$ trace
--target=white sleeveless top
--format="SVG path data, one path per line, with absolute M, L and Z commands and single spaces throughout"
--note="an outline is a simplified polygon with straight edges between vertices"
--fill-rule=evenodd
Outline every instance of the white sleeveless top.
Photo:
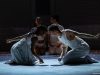
M 72 49 L 81 48 L 88 48 L 89 50 L 89 45 L 82 39 L 77 36 L 76 35 L 74 40 L 68 40 L 67 36 L 66 38 L 66 33 L 64 31 L 63 34 L 60 36 L 58 36 L 58 39 L 64 44 L 68 46 Z

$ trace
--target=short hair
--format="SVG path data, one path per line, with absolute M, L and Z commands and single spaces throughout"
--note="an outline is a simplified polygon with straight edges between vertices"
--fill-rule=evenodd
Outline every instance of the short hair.
M 38 27 L 37 28 L 37 29 L 35 33 L 35 34 L 40 35 L 42 35 L 46 33 L 47 32 L 47 28 L 44 26 L 40 26 Z
M 51 28 L 48 29 L 48 31 L 57 31 L 61 33 L 61 29 L 60 31 L 59 26 L 53 25 L 49 27 Z
M 60 21 L 60 19 L 58 15 L 52 15 L 51 17 L 54 19 L 58 22 Z

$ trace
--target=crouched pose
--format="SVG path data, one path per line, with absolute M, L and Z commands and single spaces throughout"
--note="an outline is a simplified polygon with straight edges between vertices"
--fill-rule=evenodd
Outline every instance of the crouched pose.
M 98 34 L 95 36 L 90 34 L 82 33 L 77 32 L 70 29 L 66 29 L 61 31 L 60 30 L 58 26 L 53 26 L 49 28 L 49 32 L 52 34 L 57 35 L 59 40 L 64 44 L 67 46 L 68 46 L 72 49 L 71 50 L 65 53 L 64 51 L 66 50 L 62 50 L 61 56 L 58 58 L 58 61 L 61 61 L 62 59 L 63 63 L 64 64 L 80 64 L 93 63 L 97 62 L 97 61 L 90 57 L 89 54 L 90 49 L 88 44 L 82 39 L 79 37 L 86 38 L 98 38 L 100 34 Z
M 43 63 L 43 60 L 34 52 L 32 52 L 32 48 L 35 48 L 33 46 L 35 43 L 37 39 L 37 35 L 39 35 L 39 32 L 37 31 L 39 31 L 43 32 L 43 36 L 45 31 L 43 31 L 43 27 L 38 27 L 36 30 L 35 28 L 33 32 L 30 32 L 26 34 L 12 39 L 8 39 L 7 42 L 8 43 L 10 43 L 14 41 L 19 41 L 15 43 L 11 48 L 11 52 L 12 60 L 8 61 L 10 62 L 5 62 L 11 64 L 28 65 L 34 65 L 38 63 Z

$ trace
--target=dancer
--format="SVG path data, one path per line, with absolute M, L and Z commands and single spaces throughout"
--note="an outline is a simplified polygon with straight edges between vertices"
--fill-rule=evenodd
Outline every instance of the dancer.
M 48 49 L 50 55 L 51 54 L 58 54 L 59 55 L 60 54 L 62 50 L 61 50 L 63 46 L 62 47 L 62 43 L 58 40 L 57 36 L 52 34 L 48 34 L 48 43 L 49 51 Z M 58 26 L 60 30 L 63 30 L 65 28 L 63 26 L 59 24 L 59 16 L 58 15 L 54 15 L 50 17 L 50 22 L 53 23 L 49 26 L 48 27 L 48 31 L 50 27 L 53 26 Z
M 47 40 L 46 42 L 46 37 L 45 37 L 41 35 L 36 36 L 38 37 L 38 40 L 36 42 L 34 48 L 36 49 L 32 49 L 36 51 L 35 52 L 39 55 L 44 55 L 46 51 L 47 45 L 46 46 Z M 42 24 L 42 20 L 41 17 L 36 17 L 35 21 L 35 25 L 31 30 L 31 32 L 36 28 L 40 27 L 44 27 L 46 31 L 47 29 L 47 27 L 46 26 Z M 41 32 L 40 31 L 40 33 L 41 33 Z M 45 34 L 46 34 L 46 33 L 45 32 Z
M 19 41 L 15 43 L 11 48 L 11 52 L 12 60 L 8 61 L 10 62 L 5 62 L 11 64 L 28 65 L 34 65 L 38 63 L 43 63 L 43 61 L 34 51 L 33 54 L 31 50 L 35 47 L 30 47 L 33 46 L 38 38 L 37 37 L 38 35 L 43 34 L 44 37 L 46 35 L 44 33 L 46 32 L 44 28 L 45 27 L 38 27 L 36 30 L 35 28 L 33 32 L 30 32 L 26 34 L 12 39 L 8 39 L 7 42 L 8 43 L 10 43 L 14 41 Z M 33 41 L 31 43 L 31 40 L 35 40 Z
M 82 39 L 80 38 L 95 38 L 95 39 L 99 38 L 100 34 L 97 34 L 96 36 L 89 34 L 85 33 L 81 33 L 74 31 L 70 29 L 60 30 L 58 26 L 51 26 L 49 29 L 49 33 L 55 35 L 57 35 L 59 40 L 64 44 L 67 46 L 68 46 L 73 50 L 71 50 L 66 53 L 64 51 L 66 50 L 62 50 L 61 56 L 57 59 L 60 61 L 62 60 L 63 62 L 63 64 L 79 64 L 92 63 L 97 62 L 97 61 L 90 57 L 89 54 L 90 49 L 88 44 Z

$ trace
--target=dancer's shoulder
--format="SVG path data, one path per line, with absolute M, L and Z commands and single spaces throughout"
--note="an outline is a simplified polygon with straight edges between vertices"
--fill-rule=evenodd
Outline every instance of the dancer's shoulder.
M 66 29 L 62 30 L 68 32 L 66 31 L 70 32 L 73 32 L 75 30 L 69 29 Z
M 64 32 L 69 32 L 74 33 L 78 33 L 78 32 L 71 29 L 65 29 L 61 31 Z

